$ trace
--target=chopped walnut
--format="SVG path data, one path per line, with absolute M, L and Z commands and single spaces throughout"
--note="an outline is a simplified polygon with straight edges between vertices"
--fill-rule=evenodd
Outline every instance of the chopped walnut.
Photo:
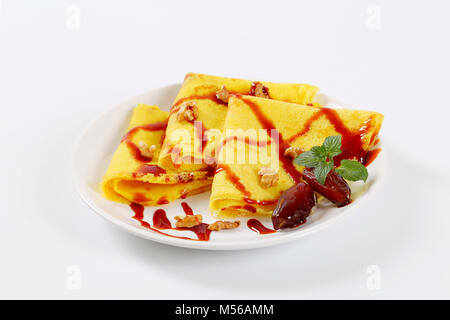
M 176 227 L 179 228 L 188 228 L 196 226 L 202 223 L 202 216 L 200 215 L 187 215 L 184 217 L 175 216 L 176 223 Z
M 181 172 L 183 173 L 178 174 L 177 179 L 178 177 L 178 181 L 182 183 L 186 183 L 192 181 L 194 178 L 194 173 L 190 172 Z
M 219 231 L 225 229 L 231 229 L 238 228 L 240 225 L 240 221 L 232 221 L 234 222 L 228 221 L 217 221 L 208 226 L 208 229 L 214 231 Z
M 148 146 L 145 142 L 141 141 L 140 140 L 138 147 L 140 152 L 142 156 L 149 158 L 150 160 L 153 158 L 156 147 L 155 145 L 151 145 L 149 148 Z
M 300 155 L 303 151 L 301 148 L 295 147 L 290 147 L 285 150 L 284 155 L 286 157 L 292 158 L 294 159 Z
M 264 98 L 270 98 L 268 91 L 268 88 L 264 86 L 261 82 L 254 82 L 252 85 L 252 94 L 253 92 L 254 96 Z
M 258 173 L 260 177 L 261 186 L 264 188 L 269 188 L 277 184 L 279 177 L 278 173 L 273 168 L 263 167 L 263 169 L 262 167 Z
M 224 102 L 224 103 L 228 103 L 230 93 L 229 92 L 227 88 L 223 85 L 216 93 L 216 95 L 217 99 L 218 99 Z
M 190 101 L 185 103 L 181 106 L 181 107 L 178 112 L 177 117 L 179 121 L 185 120 L 190 122 L 194 122 L 198 117 L 199 113 L 197 105 L 194 101 Z

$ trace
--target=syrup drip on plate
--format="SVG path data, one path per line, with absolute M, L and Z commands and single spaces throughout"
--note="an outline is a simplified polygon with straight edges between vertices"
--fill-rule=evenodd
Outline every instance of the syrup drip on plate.
M 254 219 L 250 219 L 247 223 L 248 228 L 255 232 L 259 233 L 260 234 L 269 234 L 274 233 L 277 231 L 272 229 L 267 228 L 258 220 Z
M 184 211 L 186 215 L 195 215 L 193 214 L 193 210 L 186 202 L 182 202 L 181 204 Z
M 137 203 L 131 203 L 130 207 L 135 214 L 132 218 L 140 222 L 141 226 L 145 228 L 156 232 L 160 234 L 174 238 L 187 240 L 198 241 L 210 241 L 210 235 L 212 231 L 208 229 L 209 224 L 203 223 L 193 227 L 187 228 L 173 228 L 170 221 L 167 217 L 165 210 L 161 209 L 156 210 L 152 218 L 153 222 L 153 228 L 149 223 L 144 220 L 144 207 Z M 196 233 L 197 239 L 187 237 L 177 236 L 165 233 L 159 230 L 169 230 L 186 231 L 190 231 Z M 186 202 L 184 206 L 183 204 L 183 209 L 189 213 L 192 211 L 192 210 Z
M 209 224 L 203 223 L 193 227 L 187 228 L 174 228 L 167 216 L 166 212 L 162 209 L 156 210 L 152 218 L 153 224 L 153 228 L 148 222 L 144 221 L 144 206 L 137 203 L 131 203 L 130 207 L 135 214 L 132 218 L 140 222 L 141 226 L 145 228 L 166 236 L 179 239 L 195 241 L 210 241 L 210 235 L 212 231 L 208 229 Z M 270 234 L 276 232 L 276 230 L 267 228 L 259 221 L 255 219 L 251 219 L 247 222 L 247 226 L 252 230 L 260 234 Z M 163 230 L 191 231 L 195 233 L 198 239 L 188 238 L 190 237 L 177 236 L 160 231 Z M 188 215 L 192 215 L 193 211 L 187 203 L 183 202 L 182 206 L 187 216 Z
M 145 228 L 153 231 L 166 236 L 175 238 L 179 239 L 190 240 L 196 241 L 198 239 L 194 239 L 186 237 L 181 237 L 172 235 L 162 232 L 159 230 L 155 228 L 151 227 L 151 225 L 147 222 L 143 220 L 144 218 L 144 207 L 141 205 L 137 203 L 131 203 L 130 208 L 131 206 L 131 208 L 135 214 L 132 218 L 140 222 L 141 226 Z

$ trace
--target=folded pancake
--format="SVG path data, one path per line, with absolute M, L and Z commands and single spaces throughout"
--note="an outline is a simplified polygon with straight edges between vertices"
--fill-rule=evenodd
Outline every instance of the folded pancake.
M 289 84 L 262 82 L 254 82 L 247 80 L 212 76 L 200 74 L 189 73 L 185 78 L 184 82 L 174 102 L 169 119 L 166 136 L 160 156 L 159 165 L 166 169 L 181 171 L 195 171 L 204 170 L 215 161 L 215 150 L 221 139 L 221 134 L 227 112 L 227 94 L 264 95 L 271 99 L 304 104 L 311 103 L 318 89 L 317 87 L 306 84 Z M 190 103 L 194 103 L 198 109 L 198 115 L 195 122 L 180 120 L 179 113 L 183 111 L 183 107 Z M 227 92 L 223 98 L 223 90 Z
M 111 200 L 124 203 L 136 202 L 145 205 L 156 205 L 165 204 L 179 198 L 209 190 L 212 182 L 212 177 L 208 172 L 180 173 L 160 168 L 157 164 L 159 154 L 165 134 L 169 113 L 161 110 L 157 107 L 140 104 L 134 109 L 128 129 L 112 159 L 108 169 L 101 184 L 101 188 L 105 197 Z
M 374 143 L 383 122 L 383 115 L 375 112 L 344 109 L 332 109 L 301 105 L 247 96 L 234 96 L 229 100 L 227 117 L 224 124 L 225 135 L 222 142 L 218 157 L 219 162 L 213 184 L 210 206 L 211 211 L 219 216 L 226 217 L 241 215 L 270 215 L 274 208 L 282 192 L 301 180 L 303 167 L 295 165 L 285 152 L 290 147 L 296 147 L 304 151 L 310 150 L 313 146 L 321 145 L 327 136 L 342 135 L 342 154 L 334 158 L 337 166 L 342 159 L 354 159 L 363 162 L 367 152 Z M 263 188 L 258 173 L 262 167 L 276 169 L 280 180 L 276 184 L 268 188 Z M 243 157 L 242 152 L 247 152 Z

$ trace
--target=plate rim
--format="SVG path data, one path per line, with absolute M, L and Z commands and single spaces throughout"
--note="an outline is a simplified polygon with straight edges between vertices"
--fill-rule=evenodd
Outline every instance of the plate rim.
M 194 249 L 223 251 L 224 250 L 240 250 L 253 249 L 278 245 L 296 240 L 322 230 L 337 222 L 362 206 L 375 195 L 381 187 L 386 177 L 388 158 L 387 146 L 383 145 L 381 156 L 376 159 L 379 165 L 377 178 L 373 185 L 365 192 L 364 196 L 358 201 L 345 208 L 343 212 L 323 222 L 308 227 L 299 232 L 292 232 L 282 237 L 270 237 L 270 235 L 261 235 L 261 239 L 245 240 L 241 243 L 214 242 L 210 241 L 196 241 L 186 240 L 164 236 L 141 227 L 128 224 L 110 214 L 104 209 L 96 205 L 89 195 L 89 188 L 86 183 L 77 173 L 78 172 L 76 162 L 78 155 L 78 150 L 81 146 L 83 140 L 93 126 L 97 122 L 116 109 L 122 108 L 127 104 L 133 105 L 129 101 L 136 100 L 153 92 L 162 90 L 181 85 L 180 83 L 173 83 L 167 85 L 155 88 L 129 98 L 114 106 L 105 110 L 86 125 L 76 139 L 70 155 L 70 169 L 73 182 L 76 190 L 81 199 L 87 204 L 90 209 L 108 221 L 130 233 L 141 238 L 172 246 Z M 344 106 L 346 105 L 338 100 L 321 93 L 323 95 Z

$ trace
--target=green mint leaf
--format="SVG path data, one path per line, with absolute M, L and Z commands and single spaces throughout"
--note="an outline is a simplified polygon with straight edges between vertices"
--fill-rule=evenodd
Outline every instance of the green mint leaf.
M 315 146 L 311 148 L 311 150 L 303 153 L 293 161 L 295 164 L 307 167 L 314 168 L 315 176 L 317 180 L 320 184 L 324 184 L 329 173 L 333 169 L 345 179 L 352 181 L 357 181 L 361 180 L 366 182 L 368 178 L 368 172 L 365 166 L 354 160 L 342 160 L 339 168 L 334 169 L 334 163 L 333 158 L 342 153 L 342 138 L 339 134 L 338 136 L 330 136 L 325 139 L 322 146 Z
M 333 151 L 328 154 L 328 158 L 332 160 L 333 160 L 334 157 L 342 153 L 342 151 L 341 150 L 337 151 L 338 150 L 334 151 Z
M 320 157 L 319 157 L 312 151 L 306 151 L 308 152 L 304 152 L 297 157 L 294 161 L 294 163 L 298 165 L 302 165 L 306 167 L 310 167 L 314 168 L 315 167 L 322 161 Z
M 333 157 L 338 155 L 342 153 L 341 149 L 342 143 L 342 138 L 339 134 L 339 136 L 330 136 L 326 138 L 322 146 L 326 150 L 328 157 L 329 157 L 331 161 Z
M 315 173 L 315 177 L 318 181 L 320 184 L 324 185 L 329 172 L 333 169 L 333 163 L 331 162 L 322 162 L 317 166 L 315 167 L 314 172 Z
M 327 155 L 327 150 L 322 146 L 313 146 L 310 151 L 319 159 L 322 161 L 326 161 Z
M 335 169 L 335 171 L 339 174 L 345 179 L 352 181 L 356 181 L 363 180 L 365 183 L 368 177 L 368 172 L 366 167 L 359 162 L 354 160 L 343 160 L 341 161 L 341 165 L 340 167 Z

